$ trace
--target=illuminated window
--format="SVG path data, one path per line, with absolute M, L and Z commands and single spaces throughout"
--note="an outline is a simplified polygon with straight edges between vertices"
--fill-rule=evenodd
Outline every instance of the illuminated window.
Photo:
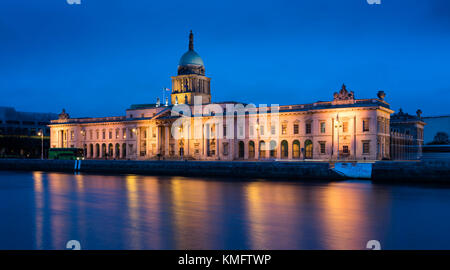
M 282 134 L 285 135 L 287 134 L 287 123 L 283 123 L 282 126 Z
M 320 122 L 320 131 L 321 133 L 325 133 L 326 131 L 326 123 L 324 122 Z
M 70 134 L 71 140 L 74 140 L 74 131 L 71 131 L 71 136 Z
M 122 129 L 123 139 L 126 139 L 126 128 L 124 128 Z
M 348 122 L 343 122 L 342 129 L 342 130 L 344 133 L 348 132 Z

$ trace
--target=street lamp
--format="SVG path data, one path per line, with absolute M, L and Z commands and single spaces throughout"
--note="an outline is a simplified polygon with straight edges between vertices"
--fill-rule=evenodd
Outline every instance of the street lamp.
M 340 120 L 339 119 L 339 114 L 337 114 L 336 120 L 335 127 L 337 130 L 337 160 L 339 160 L 339 133 L 340 129 L 342 126 L 342 124 Z
M 43 134 L 44 136 L 43 132 L 44 133 L 42 129 L 40 129 L 37 135 L 40 136 L 41 136 L 41 157 L 42 161 L 44 158 L 44 154 L 43 150 L 44 152 L 43 139 Z

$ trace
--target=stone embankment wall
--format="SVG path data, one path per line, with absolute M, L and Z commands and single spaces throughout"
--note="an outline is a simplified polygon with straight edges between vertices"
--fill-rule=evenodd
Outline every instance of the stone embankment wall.
M 72 172 L 76 171 L 85 172 L 111 174 L 137 174 L 160 175 L 201 176 L 215 177 L 244 178 L 278 178 L 304 180 L 322 180 L 327 181 L 344 179 L 340 175 L 331 170 L 328 163 L 292 162 L 243 162 L 235 161 L 231 162 L 221 161 L 123 161 L 83 160 L 79 165 L 78 162 L 69 160 L 37 160 L 15 159 L 4 159 L 0 161 L 0 170 L 18 170 L 61 171 Z

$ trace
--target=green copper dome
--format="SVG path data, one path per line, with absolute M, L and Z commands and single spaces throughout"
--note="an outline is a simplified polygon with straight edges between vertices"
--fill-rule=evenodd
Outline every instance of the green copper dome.
M 179 62 L 179 66 L 195 65 L 199 65 L 203 66 L 204 65 L 203 61 L 199 55 L 193 50 L 188 50 L 187 52 L 183 54 Z
M 194 51 L 193 38 L 193 34 L 191 30 L 189 37 L 189 44 L 188 51 L 182 55 L 182 56 L 179 62 L 178 69 L 178 75 L 184 75 L 195 74 L 204 76 L 205 74 L 205 69 L 204 64 L 202 58 Z

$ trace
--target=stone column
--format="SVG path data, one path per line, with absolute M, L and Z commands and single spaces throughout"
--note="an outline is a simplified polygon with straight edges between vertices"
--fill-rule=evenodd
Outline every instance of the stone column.
M 164 133 L 165 139 L 164 146 L 165 152 L 165 156 L 169 156 L 169 143 L 170 133 L 170 129 L 168 125 L 166 125 L 165 128 L 165 135 Z

